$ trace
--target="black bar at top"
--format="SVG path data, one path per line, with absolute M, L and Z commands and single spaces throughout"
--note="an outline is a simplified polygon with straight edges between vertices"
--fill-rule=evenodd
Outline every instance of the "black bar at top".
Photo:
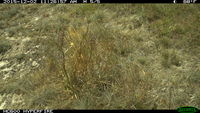
M 80 3 L 85 3 L 89 4 L 94 3 L 92 4 L 99 3 L 183 3 L 183 1 L 191 1 L 192 4 L 192 1 L 195 1 L 195 3 L 199 3 L 200 0 L 0 0 L 0 3 L 6 3 L 10 4 L 11 3 L 26 4 L 40 3 L 44 4 L 42 3 L 53 4 L 69 3 L 73 4 Z

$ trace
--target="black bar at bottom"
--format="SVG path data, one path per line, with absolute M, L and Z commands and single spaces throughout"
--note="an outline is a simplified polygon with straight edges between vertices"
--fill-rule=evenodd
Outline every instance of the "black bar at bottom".
M 94 112 L 101 113 L 105 112 L 109 113 L 107 112 L 122 113 L 126 112 L 131 113 L 140 113 L 147 112 L 147 113 L 151 112 L 156 113 L 161 113 L 159 112 L 164 113 L 178 113 L 178 111 L 174 110 L 33 110 L 29 109 L 31 110 L 25 109 L 27 110 L 0 110 L 0 113 L 53 113 L 68 112 L 88 112 L 86 113 Z

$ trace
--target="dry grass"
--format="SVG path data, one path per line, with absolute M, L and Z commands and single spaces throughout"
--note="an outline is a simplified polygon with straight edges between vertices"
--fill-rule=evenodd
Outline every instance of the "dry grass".
M 64 5 L 37 5 L 20 5 L 21 9 L 27 8 L 27 11 L 35 10 L 37 12 L 44 12 L 38 14 L 34 13 L 39 19 L 37 22 L 31 20 L 29 29 L 21 31 L 22 34 L 33 37 L 48 37 L 39 39 L 35 43 L 41 43 L 41 54 L 45 55 L 45 59 L 38 70 L 26 77 L 18 78 L 17 77 L 2 83 L 0 94 L 11 93 L 23 94 L 25 105 L 20 106 L 20 108 L 37 109 L 132 109 L 175 109 L 180 106 L 188 105 L 200 107 L 199 82 L 199 54 L 197 49 L 199 49 L 199 29 L 196 29 L 200 22 L 196 19 L 199 17 L 199 5 L 193 5 L 189 6 L 183 5 L 142 5 L 124 4 L 118 5 L 105 4 L 101 5 L 76 5 L 72 7 L 71 5 L 64 6 Z M 2 18 L 15 17 L 12 10 Z M 29 19 L 33 15 L 29 14 L 24 19 Z M 188 19 L 183 20 L 184 16 Z M 9 6 L 0 6 L 4 8 Z M 55 12 L 56 16 L 52 16 Z M 34 31 L 30 32 L 34 27 Z

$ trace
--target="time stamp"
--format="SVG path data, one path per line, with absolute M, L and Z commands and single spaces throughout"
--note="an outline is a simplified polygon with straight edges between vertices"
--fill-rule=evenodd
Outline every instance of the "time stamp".
M 76 0 L 3 0 L 3 3 L 7 4 L 14 3 L 18 3 L 22 4 L 25 3 L 23 4 L 31 3 L 29 4 L 40 3 L 51 3 L 49 4 L 53 3 L 51 4 L 56 3 L 78 3 L 78 1 Z M 82 0 L 81 3 L 100 3 L 100 0 Z

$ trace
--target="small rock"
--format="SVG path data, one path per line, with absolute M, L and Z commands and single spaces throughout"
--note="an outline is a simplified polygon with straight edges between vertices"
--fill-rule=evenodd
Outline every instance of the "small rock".
M 32 67 L 33 65 L 34 67 L 40 65 L 35 61 L 33 61 L 32 63 Z
M 35 21 L 39 20 L 39 17 L 35 17 Z
M 6 61 L 0 61 L 0 68 L 8 64 L 10 62 Z
M 25 37 L 27 38 L 22 39 L 22 42 L 27 42 L 31 40 L 31 38 L 29 37 Z
M 39 48 L 40 46 L 41 45 L 36 45 L 35 48 Z

